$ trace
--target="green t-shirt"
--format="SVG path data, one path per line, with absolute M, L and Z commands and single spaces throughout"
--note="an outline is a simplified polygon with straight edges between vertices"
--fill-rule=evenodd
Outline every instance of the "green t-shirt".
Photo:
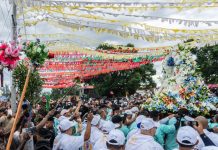
M 122 125 L 122 127 L 118 129 L 121 130 L 124 134 L 126 138 L 129 132 L 130 131 L 126 125 Z

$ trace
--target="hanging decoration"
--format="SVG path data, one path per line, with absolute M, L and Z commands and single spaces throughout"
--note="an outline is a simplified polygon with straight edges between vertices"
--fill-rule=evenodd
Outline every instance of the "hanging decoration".
M 214 29 L 214 33 L 212 29 L 212 31 L 203 30 L 201 31 L 205 33 L 198 33 L 198 31 L 197 29 L 195 34 L 189 34 L 187 29 L 187 33 L 185 34 L 178 34 L 180 33 L 174 34 L 167 33 L 163 34 L 155 34 L 151 32 L 149 35 L 145 30 L 141 29 L 128 27 L 129 28 L 122 29 L 108 28 L 106 24 L 103 25 L 105 26 L 101 26 L 101 22 L 100 24 L 93 22 L 82 22 L 86 24 L 81 24 L 78 22 L 73 23 L 73 22 L 58 21 L 52 20 L 50 20 L 46 21 L 50 24 L 57 26 L 61 28 L 65 27 L 69 27 L 73 29 L 74 30 L 84 30 L 87 28 L 96 32 L 97 33 L 106 33 L 104 32 L 111 34 L 125 38 L 129 38 L 132 37 L 136 39 L 140 39 L 151 42 L 170 41 L 183 40 L 194 39 L 198 40 L 196 39 L 217 39 L 217 35 L 215 33 L 218 31 Z M 64 34 L 66 35 L 62 35 L 66 38 L 66 36 L 72 36 L 69 34 Z M 36 24 L 32 22 L 28 25 L 32 24 L 30 25 Z M 174 30 L 179 32 L 179 30 L 176 29 Z M 28 22 L 24 22 L 27 23 L 26 26 L 28 23 Z
M 140 57 L 129 59 L 122 59 L 118 60 L 110 59 L 103 59 L 100 57 L 96 57 L 92 55 L 85 54 L 76 52 L 52 52 L 54 59 L 46 61 L 44 65 L 43 66 L 39 68 L 40 76 L 43 78 L 44 82 L 44 86 L 42 87 L 53 88 L 68 87 L 73 85 L 74 83 L 74 79 L 79 77 L 79 78 L 84 80 L 101 74 L 124 70 L 132 69 L 137 68 L 143 65 L 154 62 L 163 60 L 165 55 L 155 56 Z
M 66 14 L 62 11 L 60 10 L 55 11 L 45 10 L 42 17 L 38 17 L 36 20 L 36 16 L 34 16 L 30 17 L 35 19 L 30 21 L 26 20 L 24 25 L 29 26 L 34 25 L 41 21 L 56 20 L 56 21 L 61 23 L 62 22 L 71 23 L 76 25 L 77 24 L 82 26 L 95 27 L 106 27 L 110 29 L 110 28 L 115 26 L 124 30 L 125 31 L 134 32 L 143 34 L 147 33 L 146 31 L 153 33 L 176 34 L 175 33 L 180 34 L 178 33 L 187 34 L 205 34 L 209 32 L 218 32 L 218 29 L 181 29 L 177 28 L 173 29 L 166 28 L 153 26 L 146 23 L 130 22 L 131 21 L 115 20 L 105 19 L 105 17 L 94 16 L 90 14 L 83 15 L 71 14 Z M 68 15 L 70 17 L 58 17 L 54 15 L 54 13 L 58 13 L 62 15 L 62 16 L 66 16 Z M 185 21 L 185 25 L 189 27 L 193 25 L 192 23 L 186 22 Z M 138 26 L 142 28 L 134 28 Z M 100 20 L 103 21 L 107 21 L 105 22 L 100 22 Z M 72 16 L 76 17 L 75 20 Z M 91 19 L 89 20 L 83 20 L 85 19 Z M 207 23 L 211 25 L 211 22 Z M 196 23 L 194 24 L 199 24 L 200 23 Z M 218 23 L 218 20 L 217 22 L 214 23 Z
M 161 22 L 167 22 L 171 24 L 173 23 L 177 23 L 189 26 L 198 27 L 200 23 L 207 24 L 205 25 L 211 26 L 213 24 L 218 24 L 218 20 L 208 20 L 210 21 L 204 20 L 197 20 L 185 19 L 173 18 L 157 16 L 141 15 L 128 14 L 124 13 L 107 12 L 99 10 L 93 10 L 79 9 L 75 9 L 81 11 L 81 12 L 85 12 L 93 16 L 93 18 L 97 19 L 97 17 L 93 15 L 101 14 L 102 16 L 109 15 L 115 17 L 122 16 L 127 17 L 140 18 L 152 20 L 161 20 Z M 71 14 L 67 14 L 62 11 L 63 12 L 58 12 L 58 10 L 54 11 L 63 14 L 64 16 L 68 15 L 72 15 Z
M 12 42 L 8 43 L 1 43 L 0 46 L 0 62 L 2 66 L 8 68 L 10 70 L 14 69 L 17 65 L 17 64 L 20 59 L 20 57 L 19 56 L 22 49 L 21 46 L 16 46 L 16 43 L 15 42 Z
M 31 1 L 33 0 L 20 1 L 22 0 L 15 0 L 15 3 L 19 6 L 29 7 L 33 6 L 48 7 L 46 6 L 59 7 L 69 7 L 72 9 L 76 9 L 82 7 L 90 10 L 91 9 L 102 8 L 107 9 L 105 8 L 115 9 L 119 9 L 117 10 L 123 9 L 127 9 L 130 11 L 144 10 L 150 8 L 154 9 L 167 8 L 178 8 L 182 9 L 186 8 L 207 7 L 216 7 L 218 6 L 218 2 L 213 2 L 207 3 L 209 2 L 205 2 L 199 1 L 201 2 L 196 1 L 192 2 L 185 2 L 187 3 L 181 2 L 124 2 L 126 3 L 120 2 L 94 2 L 74 1 L 57 1 L 37 0 Z
M 98 52 L 110 54 L 119 54 L 122 53 L 120 54 L 124 53 L 125 54 L 138 53 L 139 50 L 135 48 L 122 48 L 120 47 L 119 49 L 105 50 L 97 50 Z
M 167 22 L 170 24 L 175 23 L 182 24 L 189 27 L 194 26 L 192 27 L 197 27 L 202 23 L 208 26 L 212 26 L 214 24 L 218 24 L 218 20 L 191 20 L 187 19 L 171 18 L 167 17 L 151 16 L 139 15 L 135 15 L 123 13 L 107 12 L 99 10 L 92 10 L 80 9 L 76 9 L 77 14 L 73 12 L 69 13 L 70 12 L 67 13 L 62 9 L 57 8 L 53 7 L 46 7 L 44 8 L 40 7 L 40 9 L 36 7 L 26 9 L 29 10 L 18 14 L 18 16 L 22 16 L 23 14 L 28 15 L 28 18 L 26 19 L 33 19 L 38 18 L 43 19 L 37 16 L 39 16 L 46 17 L 53 14 L 61 14 L 61 15 L 69 18 L 76 17 L 77 17 L 96 20 L 102 20 L 111 23 L 118 23 L 127 24 L 125 23 L 132 24 L 137 24 L 139 23 L 130 22 L 126 22 L 119 19 L 107 19 L 106 20 L 105 15 L 109 15 L 116 18 L 119 16 L 124 16 L 130 18 L 130 17 L 135 18 L 140 18 L 152 20 L 161 20 L 161 22 Z M 35 12 L 35 14 L 29 14 L 28 11 Z M 77 11 L 84 13 L 84 12 L 87 14 L 79 14 Z M 144 25 L 145 25 L 148 27 L 150 26 L 144 23 L 143 24 Z M 140 25 L 142 25 L 142 24 L 141 22 Z M 98 15 L 101 14 L 101 16 Z

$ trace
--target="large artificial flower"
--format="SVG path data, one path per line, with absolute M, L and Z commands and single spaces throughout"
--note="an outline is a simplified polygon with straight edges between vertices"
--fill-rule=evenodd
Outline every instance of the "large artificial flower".
M 17 47 L 15 42 L 10 42 L 12 43 L 7 44 L 9 43 L 4 43 L 0 44 L 0 62 L 2 66 L 6 67 L 10 70 L 15 68 L 16 67 L 19 60 L 20 60 L 19 55 L 21 50 L 21 46 L 19 46 Z

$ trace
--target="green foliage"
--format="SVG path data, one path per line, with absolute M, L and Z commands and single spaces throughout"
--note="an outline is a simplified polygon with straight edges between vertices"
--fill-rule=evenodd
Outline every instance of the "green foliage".
M 125 46 L 128 47 L 134 47 L 134 45 L 135 44 L 129 43 Z
M 95 87 L 96 93 L 97 93 L 101 96 L 109 96 L 111 90 L 112 91 L 113 91 L 115 96 L 125 96 L 127 91 L 130 95 L 135 93 L 137 89 L 139 89 L 143 84 L 143 89 L 151 89 L 155 87 L 156 85 L 154 81 L 152 79 L 152 75 L 154 75 L 156 73 L 154 69 L 153 68 L 153 64 L 147 64 L 149 65 L 144 65 L 139 68 L 132 70 L 128 70 L 110 73 L 110 74 L 99 75 L 99 76 L 88 81 L 89 84 L 93 84 Z
M 42 90 L 43 81 L 42 80 L 37 70 L 31 72 L 29 82 L 25 96 L 25 98 L 29 100 L 32 104 L 35 104 L 40 98 L 40 94 Z M 18 93 L 21 95 L 25 82 L 28 70 L 28 69 L 24 63 L 22 62 L 14 69 L 13 74 L 13 78 L 15 82 L 15 87 L 18 89 Z
M 199 67 L 197 71 L 198 73 L 199 71 L 207 84 L 214 84 L 218 83 L 218 49 L 218 45 L 211 46 L 209 45 L 204 46 L 206 47 L 198 48 L 194 48 L 192 49 L 192 53 L 194 53 L 197 57 L 197 61 L 196 59 L 197 64 Z
M 106 44 L 108 43 L 104 43 L 102 44 L 101 44 L 95 49 L 100 50 L 98 49 L 105 50 L 111 50 L 116 48 L 112 45 Z
M 45 61 L 48 57 L 48 51 L 46 50 L 46 46 L 44 44 L 40 44 L 40 42 L 38 41 L 34 42 L 29 42 L 31 43 L 26 42 L 22 45 L 24 46 L 23 49 L 28 58 L 29 58 L 34 65 L 40 65 L 44 64 Z
M 51 96 L 50 94 L 51 99 L 56 100 L 66 95 L 67 96 L 72 95 L 70 96 L 75 95 L 79 95 L 79 90 L 77 88 L 73 87 L 68 87 L 70 88 L 61 89 L 63 88 L 59 89 L 52 89 Z

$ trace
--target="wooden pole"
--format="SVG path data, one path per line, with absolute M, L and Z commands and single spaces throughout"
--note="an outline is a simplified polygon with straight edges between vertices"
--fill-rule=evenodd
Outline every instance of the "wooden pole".
M 18 106 L 15 118 L 13 124 L 10 134 L 7 145 L 6 150 L 10 150 L 10 148 L 14 134 L 18 120 L 18 119 L 20 116 L 22 105 L 23 101 L 25 97 L 25 95 L 29 81 L 31 71 L 31 67 L 29 67 L 25 82 L 22 93 Z

